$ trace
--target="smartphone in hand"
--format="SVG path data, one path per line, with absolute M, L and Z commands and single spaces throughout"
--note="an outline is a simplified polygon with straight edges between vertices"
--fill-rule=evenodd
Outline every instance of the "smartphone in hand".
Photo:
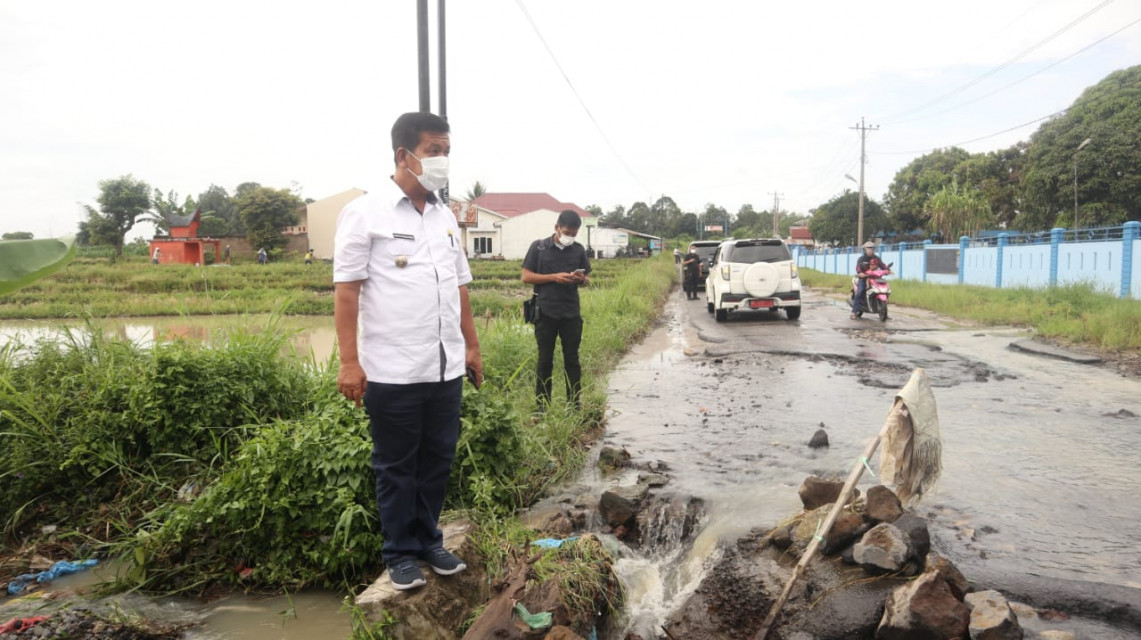
M 471 384 L 478 390 L 481 385 L 474 368 L 470 366 L 466 368 L 466 377 Z

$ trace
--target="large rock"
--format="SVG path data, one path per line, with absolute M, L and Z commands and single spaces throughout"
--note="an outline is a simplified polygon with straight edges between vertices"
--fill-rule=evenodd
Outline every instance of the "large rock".
M 869 519 L 877 523 L 885 522 L 892 523 L 905 513 L 898 497 L 889 487 L 882 485 L 877 485 L 867 489 L 866 506 L 866 514 Z
M 638 536 L 637 542 L 640 546 L 661 549 L 672 549 L 692 540 L 705 513 L 704 501 L 699 498 L 684 495 L 670 494 L 661 495 L 655 494 L 637 514 L 635 519 Z
M 599 468 L 604 472 L 612 472 L 628 465 L 631 457 L 628 451 L 623 448 L 609 446 L 605 446 L 600 449 L 598 464 Z
M 808 444 L 809 447 L 814 449 L 819 448 L 825 448 L 829 447 L 829 441 L 827 433 L 822 427 L 815 432 Z
M 965 603 L 970 611 L 969 633 L 971 640 L 1023 640 L 1023 631 L 1018 620 L 1005 598 L 998 591 L 989 590 L 965 595 Z
M 907 562 L 911 555 L 911 546 L 906 534 L 891 524 L 881 523 L 869 530 L 853 548 L 853 560 L 872 573 L 888 573 L 901 570 Z
M 822 551 L 827 554 L 836 552 L 841 550 L 857 537 L 863 533 L 865 524 L 862 517 L 849 509 L 843 509 L 831 529 L 823 536 Z M 796 542 L 806 546 L 817 533 L 818 529 L 831 511 L 833 505 L 825 505 L 817 509 L 805 513 L 800 523 L 793 532 Z
M 844 481 L 823 479 L 817 476 L 807 476 L 799 487 L 798 494 L 806 510 L 816 509 L 824 505 L 834 503 L 838 498 L 844 484 Z
M 489 596 L 488 579 L 481 565 L 479 552 L 471 540 L 472 524 L 467 522 L 455 522 L 443 526 L 444 546 L 468 564 L 468 570 L 452 576 L 438 576 L 430 570 L 424 571 L 427 585 L 411 591 L 398 591 L 393 588 L 387 571 L 355 599 L 370 621 L 378 622 L 385 619 L 386 612 L 398 621 L 397 625 L 384 629 L 392 640 L 455 640 L 457 631 L 476 607 L 482 605 Z
M 921 517 L 911 514 L 905 514 L 895 520 L 892 524 L 908 536 L 912 552 L 912 558 L 922 565 L 931 548 L 930 535 L 926 521 Z
M 875 636 L 879 640 L 957 640 L 968 632 L 970 613 L 966 606 L 956 599 L 945 581 L 933 572 L 926 572 L 911 582 L 895 589 L 887 599 L 884 614 Z
M 601 497 L 599 505 L 599 512 L 604 522 L 611 527 L 616 527 L 630 524 L 640 509 L 648 493 L 648 485 L 642 484 L 614 487 L 604 492 Z
M 926 571 L 935 574 L 947 584 L 956 599 L 962 600 L 970 587 L 970 583 L 951 561 L 934 553 L 929 553 L 925 561 Z

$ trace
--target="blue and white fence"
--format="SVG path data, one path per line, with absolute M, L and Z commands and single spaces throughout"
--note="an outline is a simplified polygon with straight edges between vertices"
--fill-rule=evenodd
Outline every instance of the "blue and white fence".
M 955 245 L 933 244 L 929 241 L 880 246 L 877 251 L 884 262 L 894 262 L 893 270 L 897 279 L 916 280 L 941 284 L 966 284 L 1004 288 L 1023 287 L 1038 288 L 1066 284 L 1089 283 L 1100 289 L 1121 296 L 1141 300 L 1141 222 L 1132 221 L 1118 227 L 1074 230 L 1054 229 L 1048 233 L 1030 234 L 1003 233 L 993 238 L 975 239 L 964 237 Z M 795 253 L 798 266 L 835 274 L 853 274 L 862 249 L 856 247 L 812 250 L 797 248 Z

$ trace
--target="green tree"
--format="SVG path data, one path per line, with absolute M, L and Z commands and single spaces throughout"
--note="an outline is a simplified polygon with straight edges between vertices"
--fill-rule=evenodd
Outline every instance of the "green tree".
M 193 214 L 197 205 L 192 197 L 187 196 L 180 205 L 178 201 L 178 195 L 173 189 L 164 195 L 157 187 L 153 193 L 153 210 L 143 215 L 138 221 L 152 223 L 156 229 L 156 234 L 169 235 L 171 227 L 171 222 L 174 217 L 179 217 Z
M 651 221 L 652 213 L 650 207 L 644 202 L 639 201 L 634 203 L 630 208 L 626 215 L 627 224 L 630 229 L 641 232 L 648 232 L 651 225 Z
M 858 225 L 859 193 L 848 190 L 814 209 L 809 227 L 817 243 L 825 244 L 856 245 Z M 887 230 L 889 222 L 883 207 L 872 199 L 865 197 L 864 227 L 866 235 L 870 237 L 881 231 Z
M 288 242 L 283 232 L 285 228 L 296 224 L 298 219 L 298 210 L 303 204 L 301 199 L 288 189 L 276 189 L 258 186 L 253 188 L 241 190 L 241 195 L 235 198 L 234 204 L 247 230 L 246 236 L 252 248 L 264 248 L 268 251 L 278 250 L 286 246 Z
M 650 225 L 648 233 L 662 237 L 672 237 L 682 232 L 681 225 L 683 213 L 680 208 L 670 196 L 662 195 L 651 207 Z
M 1114 72 L 1082 93 L 1065 113 L 1042 124 L 1032 136 L 1026 152 L 1023 191 L 1024 207 L 1014 221 L 1018 229 L 1041 230 L 1055 226 L 1072 227 L 1074 223 L 1074 200 L 1075 160 L 1077 171 L 1077 192 L 1080 210 L 1078 224 L 1082 226 L 1117 225 L 1141 215 L 1141 164 L 1138 160 L 1138 142 L 1141 138 L 1141 65 Z M 1092 141 L 1079 153 L 1077 149 L 1086 138 Z
M 32 232 L 20 231 L 14 232 L 7 232 L 2 235 L 2 240 L 29 240 L 34 239 L 34 235 Z
M 762 214 L 756 211 L 751 204 L 743 204 L 739 209 L 734 220 L 734 228 L 732 233 L 733 237 L 738 238 L 757 237 L 762 227 Z M 769 219 L 771 222 L 771 215 Z
M 201 216 L 200 235 L 207 236 L 244 235 L 244 225 L 237 213 L 232 200 L 225 188 L 212 184 L 206 190 L 198 195 L 197 201 Z
M 1001 225 L 1012 225 L 1021 207 L 1021 182 L 1025 161 L 1025 155 L 1028 145 L 1024 142 L 1020 142 L 1008 148 L 985 153 L 973 154 L 957 166 L 954 173 L 961 183 L 978 189 L 987 202 L 994 216 L 994 222 Z
M 621 205 L 616 205 L 611 211 L 607 212 L 602 220 L 603 223 L 609 226 L 618 227 L 627 227 L 628 223 L 625 206 Z
M 486 187 L 478 180 L 467 190 L 466 197 L 469 202 L 474 200 L 486 193 Z
M 950 184 L 959 164 L 969 159 L 971 154 L 960 148 L 953 147 L 945 149 L 939 149 L 915 159 L 896 174 L 885 196 L 884 205 L 889 213 L 891 225 L 897 230 L 904 233 L 927 226 L 927 215 L 924 207 L 927 200 L 942 188 Z
M 729 216 L 726 209 L 712 203 L 707 203 L 704 211 L 701 215 L 702 232 L 706 238 L 720 238 L 728 235 L 730 230 L 725 227 L 729 220 Z M 721 226 L 723 231 L 707 231 L 703 230 L 708 226 Z
M 956 177 L 950 185 L 944 187 L 926 201 L 925 210 L 928 216 L 928 227 L 931 231 L 938 232 L 943 242 L 953 242 L 963 235 L 972 236 L 993 222 L 993 216 L 990 204 L 979 189 L 971 187 L 961 187 Z
M 121 256 L 125 235 L 134 225 L 139 217 L 147 213 L 151 206 L 151 188 L 146 182 L 136 179 L 130 175 L 99 182 L 100 194 L 97 199 L 99 210 L 85 204 L 88 220 L 80 223 L 80 236 L 92 244 L 107 244 L 115 247 L 116 257 Z

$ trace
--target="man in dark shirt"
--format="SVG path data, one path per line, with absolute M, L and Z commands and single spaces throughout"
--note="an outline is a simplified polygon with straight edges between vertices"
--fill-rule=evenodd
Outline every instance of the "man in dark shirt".
M 581 368 L 579 354 L 583 324 L 580 308 L 578 287 L 589 284 L 590 264 L 583 246 L 575 241 L 582 224 L 581 218 L 573 210 L 564 210 L 557 219 L 554 235 L 532 242 L 522 265 L 522 281 L 533 286 L 538 297 L 539 317 L 535 324 L 535 333 L 538 350 L 536 390 L 540 411 L 549 405 L 551 397 L 554 351 L 556 339 L 561 341 L 567 385 L 567 399 L 574 403 L 576 409 L 581 407 Z
M 697 299 L 698 295 L 698 289 L 701 261 L 699 257 L 696 253 L 696 247 L 691 245 L 687 254 L 682 257 L 681 261 L 683 265 L 685 278 L 684 283 L 684 288 L 687 295 L 687 299 L 692 300 Z

